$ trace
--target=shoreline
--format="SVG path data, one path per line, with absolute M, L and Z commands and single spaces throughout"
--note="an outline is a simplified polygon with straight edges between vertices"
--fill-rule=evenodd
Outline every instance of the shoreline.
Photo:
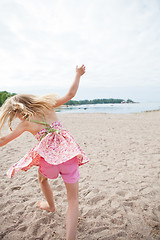
M 158 103 L 152 103 L 128 104 L 88 104 L 88 105 L 64 106 L 61 108 L 57 109 L 57 112 L 68 113 L 108 113 L 119 114 L 136 113 L 140 113 L 154 111 L 159 111 L 160 109 L 160 103 L 156 102 Z

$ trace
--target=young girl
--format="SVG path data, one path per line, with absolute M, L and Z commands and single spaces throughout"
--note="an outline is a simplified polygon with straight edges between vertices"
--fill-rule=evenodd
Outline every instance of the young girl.
M 76 65 L 76 75 L 74 81 L 67 94 L 61 98 L 58 98 L 54 95 L 48 95 L 41 97 L 33 96 L 35 95 L 20 94 L 13 96 L 7 99 L 0 109 L 0 130 L 7 120 L 12 133 L 0 138 L 0 147 L 5 145 L 22 134 L 23 132 L 27 131 L 33 134 L 38 141 L 37 145 L 19 161 L 8 170 L 8 176 L 11 177 L 20 170 L 26 171 L 33 166 L 39 166 L 38 177 L 42 191 L 47 202 L 38 201 L 39 208 L 47 211 L 54 212 L 55 208 L 52 191 L 47 178 L 53 179 L 57 178 L 59 174 L 61 175 L 65 184 L 67 191 L 68 206 L 66 218 L 66 239 L 76 239 L 76 234 L 78 219 L 78 190 L 79 170 L 79 166 L 89 161 L 88 158 L 67 130 L 66 130 L 58 119 L 55 112 L 55 108 L 67 102 L 74 97 L 78 89 L 80 78 L 85 72 L 85 67 L 83 64 L 79 69 Z M 11 124 L 14 118 L 18 118 L 21 120 L 17 127 L 12 131 Z

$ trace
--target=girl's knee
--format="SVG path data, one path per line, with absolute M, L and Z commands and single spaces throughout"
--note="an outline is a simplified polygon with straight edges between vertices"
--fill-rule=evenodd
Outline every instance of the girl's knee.
M 40 183 L 42 183 L 48 180 L 49 179 L 44 176 L 38 171 L 38 179 Z

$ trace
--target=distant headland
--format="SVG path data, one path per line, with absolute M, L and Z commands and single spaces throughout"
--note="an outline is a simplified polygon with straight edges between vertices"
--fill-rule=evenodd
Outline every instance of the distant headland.
M 136 103 L 130 99 L 126 100 L 126 101 L 123 99 L 116 99 L 111 98 L 107 99 L 101 99 L 85 100 L 71 100 L 64 104 L 67 105 L 79 105 L 94 104 L 109 104 L 124 103 Z

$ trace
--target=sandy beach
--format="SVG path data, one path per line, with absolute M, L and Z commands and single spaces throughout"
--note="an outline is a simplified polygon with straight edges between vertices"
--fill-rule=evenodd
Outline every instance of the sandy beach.
M 79 207 L 80 211 L 77 238 L 83 240 L 137 240 L 141 239 L 148 240 L 160 240 L 160 111 L 153 112 L 149 112 L 130 114 L 66 114 L 58 113 L 59 118 L 63 124 L 72 134 L 81 147 L 89 157 L 90 162 L 80 167 L 79 194 Z M 0 183 L 0 239 L 7 240 L 60 240 L 65 239 L 65 217 L 67 206 L 67 201 L 66 190 L 62 179 L 60 176 L 55 180 L 50 180 L 55 200 L 56 209 L 56 213 L 50 213 L 40 210 L 35 203 L 43 198 L 37 178 L 37 172 L 38 168 L 34 167 L 27 172 L 20 172 L 11 179 L 7 177 L 6 173 L 10 166 L 17 161 L 35 145 L 36 141 L 32 135 L 28 133 L 24 134 L 12 142 L 0 149 L 1 182 Z

